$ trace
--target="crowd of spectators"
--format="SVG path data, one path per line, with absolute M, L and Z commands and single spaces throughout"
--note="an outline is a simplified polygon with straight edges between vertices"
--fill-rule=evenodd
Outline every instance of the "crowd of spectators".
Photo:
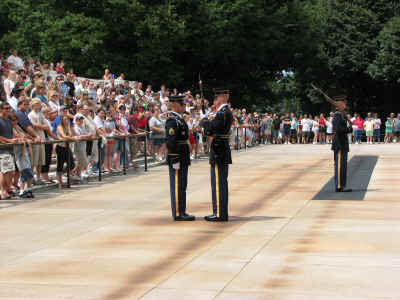
M 332 142 L 333 128 L 332 120 L 334 114 L 332 111 L 327 117 L 322 113 L 314 117 L 310 114 L 306 114 L 297 116 L 293 113 L 287 113 L 282 116 L 275 114 L 266 113 L 262 115 L 254 114 L 246 115 L 244 110 L 244 115 L 248 116 L 244 119 L 240 111 L 236 116 L 236 121 L 238 125 L 243 124 L 249 124 L 258 129 L 261 142 L 268 144 L 328 144 Z M 393 112 L 383 121 L 377 113 L 369 113 L 363 118 L 358 112 L 353 115 L 347 114 L 347 122 L 352 126 L 353 132 L 348 134 L 349 143 L 355 143 L 360 144 L 365 142 L 367 144 L 384 143 L 388 143 L 400 141 L 400 113 L 396 116 Z
M 191 90 L 179 92 L 176 88 L 170 89 L 163 85 L 156 90 L 150 85 L 144 86 L 140 81 L 127 81 L 124 74 L 116 75 L 106 68 L 102 79 L 96 80 L 78 77 L 72 69 L 65 70 L 64 62 L 44 64 L 31 58 L 22 59 L 17 50 L 13 50 L 7 58 L 0 52 L 0 145 L 0 179 L 2 200 L 17 195 L 23 198 L 34 198 L 31 188 L 33 184 L 41 185 L 55 183 L 49 175 L 52 158 L 56 158 L 56 178 L 59 188 L 63 188 L 63 177 L 67 165 L 73 179 L 81 180 L 100 171 L 109 173 L 120 172 L 123 166 L 137 167 L 134 160 L 138 153 L 146 154 L 161 162 L 166 160 L 166 147 L 165 122 L 168 115 L 168 96 L 180 94 L 185 96 L 186 110 L 184 117 L 190 129 L 189 139 L 191 158 L 196 159 L 201 153 L 209 153 L 210 139 L 204 135 L 201 121 L 205 118 L 212 119 L 217 108 L 199 94 L 192 94 Z M 233 148 L 237 149 L 258 144 L 330 143 L 332 135 L 332 113 L 326 117 L 322 114 L 314 117 L 307 115 L 297 116 L 293 113 L 284 115 L 249 113 L 244 109 L 232 109 L 234 117 L 231 142 Z M 366 134 L 368 143 L 381 142 L 381 129 L 385 129 L 385 142 L 396 141 L 400 135 L 400 114 L 396 117 L 392 115 L 384 122 L 376 115 L 368 114 L 367 119 L 362 119 L 356 113 L 353 117 L 348 117 L 354 129 L 349 139 L 360 144 Z

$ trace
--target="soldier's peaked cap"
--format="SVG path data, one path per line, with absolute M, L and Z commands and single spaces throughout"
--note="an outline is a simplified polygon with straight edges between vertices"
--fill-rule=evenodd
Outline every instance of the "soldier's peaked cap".
M 169 102 L 173 102 L 182 103 L 184 100 L 184 96 L 178 95 L 174 96 L 169 96 Z
M 230 92 L 230 90 L 226 88 L 215 88 L 214 91 L 215 95 L 229 94 Z

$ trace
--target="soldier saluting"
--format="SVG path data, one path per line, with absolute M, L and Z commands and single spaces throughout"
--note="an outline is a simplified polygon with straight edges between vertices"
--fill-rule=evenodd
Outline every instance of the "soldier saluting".
M 195 217 L 186 213 L 186 192 L 187 186 L 188 168 L 190 164 L 190 155 L 188 142 L 189 134 L 189 129 L 181 114 L 185 111 L 184 96 L 169 96 L 169 102 L 172 110 L 166 122 L 167 147 L 168 151 L 167 161 L 169 166 L 170 186 L 172 216 L 175 221 L 194 221 Z
M 228 174 L 229 164 L 232 164 L 231 152 L 229 144 L 229 135 L 233 120 L 232 113 L 228 106 L 229 93 L 229 89 L 215 89 L 215 97 L 214 104 L 216 104 L 217 111 L 213 120 L 204 123 L 205 130 L 207 135 L 212 137 L 210 153 L 210 159 L 212 196 L 213 214 L 205 217 L 205 221 L 228 221 Z

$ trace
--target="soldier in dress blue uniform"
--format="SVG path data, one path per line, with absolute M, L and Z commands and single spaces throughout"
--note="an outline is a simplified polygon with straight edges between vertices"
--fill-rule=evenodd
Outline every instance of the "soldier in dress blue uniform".
M 349 120 L 346 119 L 344 112 L 346 105 L 344 101 L 334 101 L 330 98 L 329 101 L 336 106 L 336 111 L 333 117 L 332 123 L 333 127 L 333 133 L 332 148 L 330 148 L 334 151 L 335 173 L 335 192 L 351 192 L 351 189 L 346 189 L 347 179 L 347 160 L 349 149 L 348 137 L 348 133 L 352 133 L 352 125 Z M 342 97 L 338 98 L 341 99 Z
M 205 220 L 210 221 L 220 221 L 218 222 L 228 221 L 228 174 L 229 164 L 232 164 L 231 152 L 229 142 L 231 126 L 232 126 L 233 118 L 232 113 L 228 106 L 229 93 L 229 89 L 215 89 L 215 94 L 216 96 L 214 102 L 216 104 L 217 110 L 215 117 L 210 121 L 204 123 L 204 127 L 207 135 L 212 137 L 210 153 L 211 180 L 212 196 L 213 214 L 205 217 Z
M 169 166 L 170 186 L 172 216 L 175 221 L 194 221 L 196 217 L 186 214 L 186 192 L 187 186 L 188 168 L 190 164 L 190 154 L 188 141 L 189 135 L 189 129 L 181 114 L 185 111 L 184 96 L 169 96 L 169 102 L 172 110 L 169 115 L 166 121 L 166 126 L 167 146 L 168 152 L 167 161 Z

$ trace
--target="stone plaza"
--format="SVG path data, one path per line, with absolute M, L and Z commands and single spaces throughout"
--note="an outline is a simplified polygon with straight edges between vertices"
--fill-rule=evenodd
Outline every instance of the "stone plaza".
M 197 216 L 196 222 L 173 222 L 171 218 L 168 171 L 166 166 L 155 167 L 146 173 L 142 172 L 73 188 L 64 192 L 48 191 L 37 195 L 35 201 L 5 206 L 0 211 L 0 299 L 76 300 L 169 299 L 214 299 L 351 300 L 400 299 L 400 241 L 396 237 L 400 232 L 400 163 L 399 148 L 397 144 L 353 145 L 349 154 L 348 186 L 354 189 L 352 193 L 334 193 L 333 177 L 333 154 L 328 145 L 267 145 L 232 154 L 234 162 L 229 171 L 230 199 L 230 223 L 208 223 L 202 218 L 211 212 L 210 170 L 206 159 L 193 163 L 189 171 L 188 198 L 188 212 Z

